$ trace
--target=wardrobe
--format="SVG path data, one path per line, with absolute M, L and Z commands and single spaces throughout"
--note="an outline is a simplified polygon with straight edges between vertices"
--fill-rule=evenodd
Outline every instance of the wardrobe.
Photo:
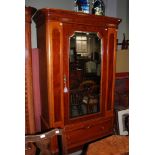
M 39 71 L 41 103 L 41 127 L 43 131 L 53 128 L 62 128 L 65 136 L 67 149 L 71 151 L 81 147 L 87 143 L 109 135 L 113 134 L 114 112 L 114 95 L 115 75 L 116 53 L 116 48 L 117 32 L 118 26 L 122 19 L 111 17 L 94 15 L 78 12 L 49 8 L 45 8 L 37 11 L 37 13 L 32 17 L 36 24 L 37 32 L 37 47 L 39 50 Z M 52 152 L 57 152 L 57 141 L 53 139 L 51 147 Z

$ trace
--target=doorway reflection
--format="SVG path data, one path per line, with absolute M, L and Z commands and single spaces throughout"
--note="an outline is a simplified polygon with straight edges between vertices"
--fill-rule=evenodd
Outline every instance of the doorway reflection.
M 101 40 L 97 35 L 97 33 L 89 32 L 75 32 L 73 36 L 70 39 L 70 43 L 69 64 L 69 84 L 70 90 L 69 88 L 70 99 L 69 97 L 70 103 L 70 117 L 72 118 L 85 115 L 96 113 L 100 111 L 100 91 L 101 59 Z

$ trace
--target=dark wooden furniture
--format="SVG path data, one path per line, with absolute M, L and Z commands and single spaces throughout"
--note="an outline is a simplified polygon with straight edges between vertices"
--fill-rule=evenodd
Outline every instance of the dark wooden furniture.
M 32 71 L 32 55 L 31 38 L 31 19 L 33 15 L 36 11 L 36 9 L 31 7 L 26 7 L 25 10 L 25 130 L 26 134 L 30 134 L 35 133 L 35 127 L 34 110 L 33 93 L 33 88 Z
M 39 52 L 39 63 L 41 98 L 41 118 L 42 130 L 51 129 L 49 128 L 59 127 L 63 129 L 65 134 L 67 149 L 71 151 L 82 146 L 86 143 L 111 134 L 113 133 L 113 123 L 114 101 L 115 70 L 115 64 L 117 29 L 119 24 L 121 20 L 117 18 L 108 17 L 104 16 L 99 16 L 63 10 L 55 9 L 42 9 L 37 12 L 33 18 L 36 24 L 37 30 L 37 37 Z M 99 41 L 98 47 L 102 47 L 99 48 L 101 69 L 100 70 L 99 81 L 98 81 L 100 88 L 99 87 L 100 94 L 99 92 L 98 111 L 91 113 L 84 113 L 84 115 L 79 115 L 75 117 L 72 116 L 71 111 L 70 100 L 71 100 L 70 96 L 71 91 L 70 86 L 70 56 L 69 54 L 72 44 L 71 40 L 74 41 L 74 37 L 71 36 L 81 35 L 80 34 L 86 37 L 87 33 L 91 33 L 91 35 L 95 42 Z M 55 153 L 57 149 L 56 140 L 53 140 L 52 143 L 51 151 Z M 73 69 L 79 70 L 78 65 Z M 95 77 L 91 79 L 98 79 Z
M 50 129 L 50 130 L 43 133 L 27 135 L 25 137 L 25 154 L 28 155 L 37 155 L 35 154 L 44 155 L 51 155 L 51 152 L 49 148 L 49 144 L 51 139 L 56 136 L 56 137 L 58 140 L 58 144 L 59 148 L 58 153 L 60 155 L 67 155 L 67 151 L 65 145 L 63 144 L 65 144 L 64 140 L 63 131 L 64 130 L 56 128 L 54 129 Z
M 112 136 L 105 138 L 90 144 L 88 147 L 88 149 L 86 155 L 129 155 L 129 137 L 127 136 L 112 135 Z
M 121 106 L 125 108 L 128 108 L 129 106 L 129 72 L 123 72 L 121 73 L 116 73 L 115 84 L 115 104 L 116 108 L 117 106 Z

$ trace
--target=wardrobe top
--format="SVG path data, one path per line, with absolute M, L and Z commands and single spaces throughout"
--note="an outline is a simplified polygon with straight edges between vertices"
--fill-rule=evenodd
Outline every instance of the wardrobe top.
M 118 25 L 121 21 L 121 19 L 119 18 L 104 16 L 99 15 L 95 15 L 79 12 L 72 11 L 59 9 L 51 8 L 44 8 L 37 11 L 33 18 L 37 25 L 38 24 L 41 22 L 50 21 L 58 21 L 64 23 L 75 23 L 89 25 L 103 26 L 103 25 L 107 24 L 111 27 L 116 27 L 116 29 Z

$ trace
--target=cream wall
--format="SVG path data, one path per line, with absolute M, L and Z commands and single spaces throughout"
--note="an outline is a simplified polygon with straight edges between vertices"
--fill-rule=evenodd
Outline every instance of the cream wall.
M 129 72 L 129 50 L 118 50 L 116 53 L 116 73 L 125 72 Z

